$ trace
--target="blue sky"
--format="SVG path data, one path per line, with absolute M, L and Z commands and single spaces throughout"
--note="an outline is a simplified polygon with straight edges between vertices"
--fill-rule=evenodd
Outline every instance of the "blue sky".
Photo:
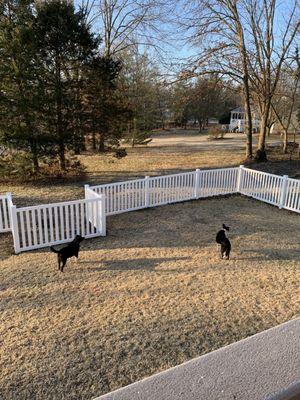
M 165 53 L 165 58 L 174 63 L 184 64 L 184 59 L 191 57 L 200 52 L 200 49 L 181 41 L 182 35 L 179 35 L 178 25 L 164 22 L 159 26 L 159 30 L 163 37 L 158 43 L 162 49 L 162 52 Z M 285 24 L 285 20 L 295 0 L 277 0 L 276 17 L 276 22 L 274 27 L 275 33 L 280 38 L 281 29 Z M 169 14 L 168 17 L 173 18 L 176 22 L 176 15 L 182 16 L 186 14 L 183 7 L 183 0 L 174 1 L 168 2 L 173 9 Z M 95 31 L 101 35 L 102 31 L 100 24 L 98 23 L 94 25 Z M 75 5 L 77 6 L 82 2 L 79 0 L 75 0 Z M 195 7 L 196 1 L 190 3 Z M 164 38 L 168 40 L 163 40 Z

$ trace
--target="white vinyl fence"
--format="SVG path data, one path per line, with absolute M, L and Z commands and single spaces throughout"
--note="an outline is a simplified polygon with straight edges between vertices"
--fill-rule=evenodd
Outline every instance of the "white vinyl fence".
M 12 202 L 11 195 L 0 196 L 0 232 L 12 231 L 16 253 L 22 251 L 34 249 L 67 242 L 73 239 L 77 233 L 87 238 L 106 235 L 106 216 L 161 205 L 213 196 L 239 193 L 276 206 L 300 213 L 300 180 L 291 179 L 286 176 L 279 176 L 250 169 L 241 166 L 232 168 L 205 170 L 199 170 L 172 175 L 151 177 L 146 176 L 146 178 L 95 186 L 85 185 L 85 200 L 81 200 L 20 208 L 16 208 Z
M 0 233 L 9 232 L 11 231 L 11 222 L 10 211 L 11 199 L 11 195 L 12 194 L 8 193 L 5 195 L 0 195 Z
M 206 197 L 229 194 L 237 192 L 237 179 L 240 172 L 240 168 L 228 168 L 226 169 L 200 170 L 172 175 L 151 177 L 147 176 L 143 179 L 133 180 L 89 187 L 89 189 L 99 194 L 105 195 L 106 215 L 113 215 L 129 211 L 156 206 Z
M 87 238 L 105 235 L 105 217 L 103 218 L 103 207 L 101 198 L 93 198 L 95 199 L 80 200 L 42 205 L 19 208 L 15 206 L 11 206 L 12 230 L 15 249 L 16 253 L 23 251 L 36 249 L 52 245 L 65 243 L 73 240 L 77 234 Z
M 288 178 L 286 184 L 286 194 L 285 198 L 284 207 L 285 208 L 292 211 L 300 213 L 300 180 L 299 180 Z
M 240 188 L 240 193 L 247 196 L 254 198 L 273 205 L 280 206 L 284 206 L 284 201 L 282 205 L 281 203 L 282 200 L 281 196 L 283 192 L 283 185 L 287 177 L 284 177 L 267 173 L 262 172 L 255 170 L 243 168 L 242 171 L 242 182 Z
M 282 176 L 271 174 L 249 169 L 242 167 L 242 174 L 241 172 L 242 180 L 240 190 L 239 192 L 244 195 L 252 197 L 259 200 L 276 206 L 280 208 L 284 208 L 288 210 L 300 213 L 300 180 L 289 178 L 286 175 Z

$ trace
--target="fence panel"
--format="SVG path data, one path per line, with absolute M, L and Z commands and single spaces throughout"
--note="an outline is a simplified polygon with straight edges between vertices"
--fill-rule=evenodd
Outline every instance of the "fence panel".
M 11 218 L 10 213 L 11 199 L 11 195 L 12 194 L 8 193 L 5 195 L 1 195 L 0 198 L 0 233 L 9 232 L 11 231 Z
M 161 176 L 153 177 L 149 178 L 149 207 L 189 200 L 194 199 L 195 177 L 196 171 L 184 173 L 165 176 Z
M 295 212 L 300 213 L 300 180 L 288 178 L 287 183 L 285 201 L 283 206 L 284 208 Z
M 203 171 L 199 170 L 177 174 L 163 176 L 149 177 L 142 179 L 89 187 L 90 189 L 98 194 L 105 194 L 106 214 L 111 215 L 134 210 L 161 205 L 190 200 L 201 197 L 206 197 L 233 193 L 237 193 L 237 181 L 239 168 L 228 168 Z
M 105 235 L 105 224 L 101 210 L 102 199 L 97 199 L 81 200 L 20 208 L 12 207 L 12 213 L 15 249 L 17 252 L 35 249 L 68 242 L 72 240 L 78 234 L 86 238 L 90 238 L 102 235 Z
M 92 225 L 97 229 L 104 235 L 106 234 L 106 227 L 105 204 L 105 195 L 99 194 L 94 191 L 90 189 L 88 185 L 85 185 L 85 199 L 88 200 L 94 199 L 95 200 L 101 200 L 96 202 L 89 202 L 87 205 L 87 218 Z
M 206 170 L 200 170 L 199 173 L 200 173 L 198 183 L 197 197 L 202 197 L 200 198 L 236 193 L 237 191 L 237 183 L 239 168 L 233 168 L 220 169 Z
M 128 211 L 137 210 L 146 207 L 146 194 L 145 190 L 146 184 L 146 179 L 140 179 L 136 180 L 132 180 L 128 181 L 90 187 L 90 189 L 94 191 L 98 194 L 105 195 L 106 215 L 113 215 L 121 213 Z
M 281 194 L 284 180 L 282 176 L 266 173 L 260 171 L 244 168 L 243 167 L 242 178 L 242 182 L 240 191 L 243 194 L 273 205 L 280 206 L 281 200 Z

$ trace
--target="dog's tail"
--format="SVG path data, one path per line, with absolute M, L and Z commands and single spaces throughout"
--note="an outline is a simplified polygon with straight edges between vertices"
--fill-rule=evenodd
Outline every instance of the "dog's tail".
M 58 249 L 57 251 L 53 246 L 50 246 L 50 250 L 55 253 L 59 253 Z

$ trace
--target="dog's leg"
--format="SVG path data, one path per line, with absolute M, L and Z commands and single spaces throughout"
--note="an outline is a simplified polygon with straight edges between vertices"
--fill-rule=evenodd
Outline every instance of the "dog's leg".
M 223 248 L 221 244 L 221 251 L 220 249 L 221 255 L 221 259 L 223 259 L 223 257 L 224 253 Z
M 65 259 L 62 260 L 61 272 L 63 272 L 63 270 L 66 264 L 67 260 Z

